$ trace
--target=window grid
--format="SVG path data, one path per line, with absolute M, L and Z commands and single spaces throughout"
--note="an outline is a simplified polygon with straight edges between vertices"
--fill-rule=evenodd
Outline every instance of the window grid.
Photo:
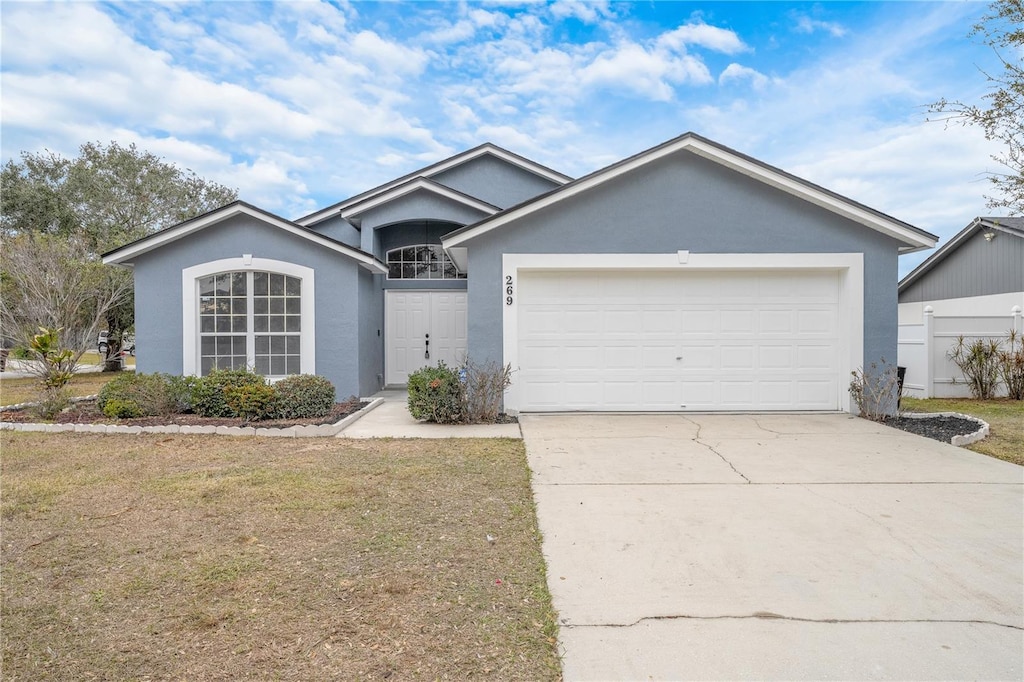
M 392 249 L 387 252 L 388 279 L 437 280 L 443 280 L 466 279 L 466 273 L 459 273 L 450 259 L 439 244 L 423 244 Z
M 280 274 L 264 272 L 230 272 L 199 278 L 200 373 L 205 376 L 214 369 L 240 369 L 248 367 L 265 376 L 282 376 L 301 373 L 301 279 Z

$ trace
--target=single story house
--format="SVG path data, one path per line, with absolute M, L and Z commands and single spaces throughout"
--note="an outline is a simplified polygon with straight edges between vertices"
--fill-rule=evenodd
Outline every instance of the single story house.
M 946 355 L 959 337 L 1002 339 L 1011 328 L 1024 333 L 1021 313 L 1024 309 L 1024 217 L 978 217 L 901 280 L 898 285 L 899 339 L 899 365 L 906 367 L 905 393 L 914 397 L 965 397 L 971 394 L 958 369 Z
M 135 270 L 137 369 L 199 375 L 215 367 L 250 366 L 272 378 L 298 372 L 324 375 L 344 394 L 369 395 L 386 385 L 402 385 L 410 373 L 427 364 L 496 361 L 514 369 L 504 407 L 510 411 L 675 411 L 850 410 L 849 374 L 870 361 L 897 356 L 896 274 L 898 254 L 933 247 L 936 236 L 691 132 L 575 180 L 492 144 L 481 145 L 292 222 L 239 201 L 114 250 L 103 259 Z

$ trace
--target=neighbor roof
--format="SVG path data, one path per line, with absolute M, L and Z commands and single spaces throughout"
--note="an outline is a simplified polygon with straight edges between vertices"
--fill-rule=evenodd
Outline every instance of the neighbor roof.
M 433 176 L 466 163 L 482 156 L 489 155 L 505 161 L 526 171 L 556 183 L 563 184 L 569 182 L 572 178 L 498 146 L 488 142 L 413 172 L 298 219 L 296 223 L 307 227 L 337 215 L 355 204 L 361 203 L 416 178 Z
M 387 268 L 376 258 L 370 254 L 325 236 L 298 224 L 258 208 L 243 201 L 237 200 L 227 205 L 160 231 L 103 254 L 103 264 L 114 264 L 131 267 L 136 257 L 236 216 L 246 215 L 321 246 L 354 259 L 363 267 L 373 272 L 383 274 L 387 272 Z
M 681 151 L 692 153 L 724 166 L 901 241 L 900 252 L 906 253 L 933 247 L 939 237 L 765 163 L 726 147 L 689 131 L 688 133 L 611 165 L 473 224 L 449 233 L 442 239 L 445 249 L 459 246 L 471 239 L 568 198 L 583 193 L 648 164 Z
M 1024 239 L 1024 217 L 976 217 L 969 225 L 956 235 L 919 265 L 898 283 L 898 291 L 903 291 L 925 275 L 954 252 L 975 233 L 984 230 L 992 230 L 1012 235 Z

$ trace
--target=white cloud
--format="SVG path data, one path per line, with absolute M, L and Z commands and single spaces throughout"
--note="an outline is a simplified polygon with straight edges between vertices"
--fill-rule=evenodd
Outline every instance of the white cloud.
M 755 89 L 762 89 L 771 81 L 768 77 L 754 69 L 735 63 L 731 63 L 726 68 L 719 76 L 718 80 L 719 84 L 725 84 L 731 81 L 749 81 Z
M 658 39 L 659 47 L 676 50 L 683 50 L 687 45 L 702 47 L 727 54 L 734 54 L 749 51 L 749 47 L 745 45 L 735 32 L 703 23 L 691 23 L 680 26 L 674 30 L 663 34 Z
M 824 31 L 837 38 L 845 36 L 847 32 L 846 28 L 837 23 L 814 19 L 806 15 L 800 14 L 794 15 L 795 23 L 794 30 L 799 33 L 810 34 L 819 31 Z
M 559 19 L 574 18 L 586 23 L 594 23 L 602 19 L 612 16 L 607 0 L 556 0 L 550 7 L 551 14 Z

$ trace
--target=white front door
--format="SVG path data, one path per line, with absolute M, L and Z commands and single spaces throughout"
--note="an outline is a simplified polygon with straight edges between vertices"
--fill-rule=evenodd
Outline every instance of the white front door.
M 434 366 L 441 360 L 450 366 L 457 366 L 464 361 L 467 349 L 467 298 L 465 290 L 424 291 L 420 290 L 386 290 L 385 295 L 385 378 L 388 385 L 405 385 L 410 373 L 429 365 Z

